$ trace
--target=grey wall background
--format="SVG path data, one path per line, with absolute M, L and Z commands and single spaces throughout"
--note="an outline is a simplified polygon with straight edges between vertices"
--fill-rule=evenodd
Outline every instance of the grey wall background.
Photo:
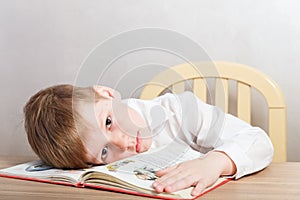
M 300 82 L 299 77 L 300 53 L 300 2 L 296 0 L 246 0 L 242 1 L 234 0 L 221 1 L 213 0 L 193 1 L 155 0 L 147 1 L 133 0 L 121 1 L 113 0 L 109 1 L 91 0 L 87 1 L 81 0 L 0 0 L 0 111 L 0 155 L 33 155 L 24 133 L 22 108 L 29 97 L 40 89 L 57 83 L 73 83 L 83 61 L 95 46 L 110 37 L 124 31 L 146 27 L 158 27 L 175 31 L 189 37 L 203 47 L 212 60 L 223 60 L 237 62 L 253 66 L 273 78 L 281 88 L 285 96 L 287 105 L 288 153 L 288 161 L 300 161 L 299 117 L 300 109 L 298 103 Z M 132 67 L 145 62 L 155 62 L 158 58 L 160 63 L 175 64 L 179 61 L 169 55 L 156 55 L 157 51 L 142 54 L 131 55 L 115 63 L 108 85 Z M 126 87 L 131 88 L 134 82 L 119 88 L 124 97 L 135 96 Z M 135 78 L 142 79 L 143 75 Z

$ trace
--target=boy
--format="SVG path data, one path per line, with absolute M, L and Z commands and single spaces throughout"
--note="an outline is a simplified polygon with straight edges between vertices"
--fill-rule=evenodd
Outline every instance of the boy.
M 273 147 L 266 133 L 259 128 L 254 127 L 231 115 L 223 113 L 220 109 L 204 103 L 189 91 L 178 95 L 167 94 L 148 101 L 136 99 L 121 100 L 119 93 L 110 88 L 98 86 L 83 88 L 70 85 L 57 85 L 40 91 L 29 99 L 24 108 L 25 120 L 25 127 L 30 145 L 43 162 L 59 168 L 81 168 L 86 167 L 90 164 L 106 164 L 170 143 L 175 139 L 179 139 L 187 143 L 194 149 L 206 154 L 204 157 L 182 163 L 176 166 L 161 170 L 156 173 L 159 178 L 154 182 L 153 187 L 157 192 L 173 192 L 194 185 L 192 195 L 198 196 L 206 187 L 212 185 L 221 175 L 230 175 L 236 178 L 261 170 L 271 163 L 273 155 Z

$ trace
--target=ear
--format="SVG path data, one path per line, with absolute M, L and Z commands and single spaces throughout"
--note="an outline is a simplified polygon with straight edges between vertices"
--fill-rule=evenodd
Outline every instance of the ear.
M 118 100 L 120 97 L 119 91 L 118 93 L 116 90 L 115 90 L 111 88 L 103 86 L 96 85 L 94 86 L 93 87 L 93 88 L 95 91 L 96 92 L 101 96 L 105 98 L 113 99 L 117 98 Z

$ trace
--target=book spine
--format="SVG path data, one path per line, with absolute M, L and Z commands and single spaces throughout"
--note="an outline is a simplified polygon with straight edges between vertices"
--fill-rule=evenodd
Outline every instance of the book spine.
M 85 187 L 85 183 L 81 182 L 79 182 L 75 184 L 75 188 L 76 187 L 82 188 Z

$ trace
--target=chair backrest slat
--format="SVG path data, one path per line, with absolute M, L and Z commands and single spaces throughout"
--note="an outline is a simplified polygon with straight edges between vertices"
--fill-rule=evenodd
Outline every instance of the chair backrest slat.
M 251 93 L 250 95 L 251 90 L 250 86 L 246 84 L 239 82 L 237 82 L 237 117 L 251 124 Z
M 228 80 L 223 78 L 216 78 L 215 81 L 215 105 L 222 109 L 224 112 L 228 113 Z
M 202 100 L 202 101 L 207 102 L 207 90 L 206 81 L 202 78 L 198 78 L 193 80 L 193 92 L 196 96 Z

